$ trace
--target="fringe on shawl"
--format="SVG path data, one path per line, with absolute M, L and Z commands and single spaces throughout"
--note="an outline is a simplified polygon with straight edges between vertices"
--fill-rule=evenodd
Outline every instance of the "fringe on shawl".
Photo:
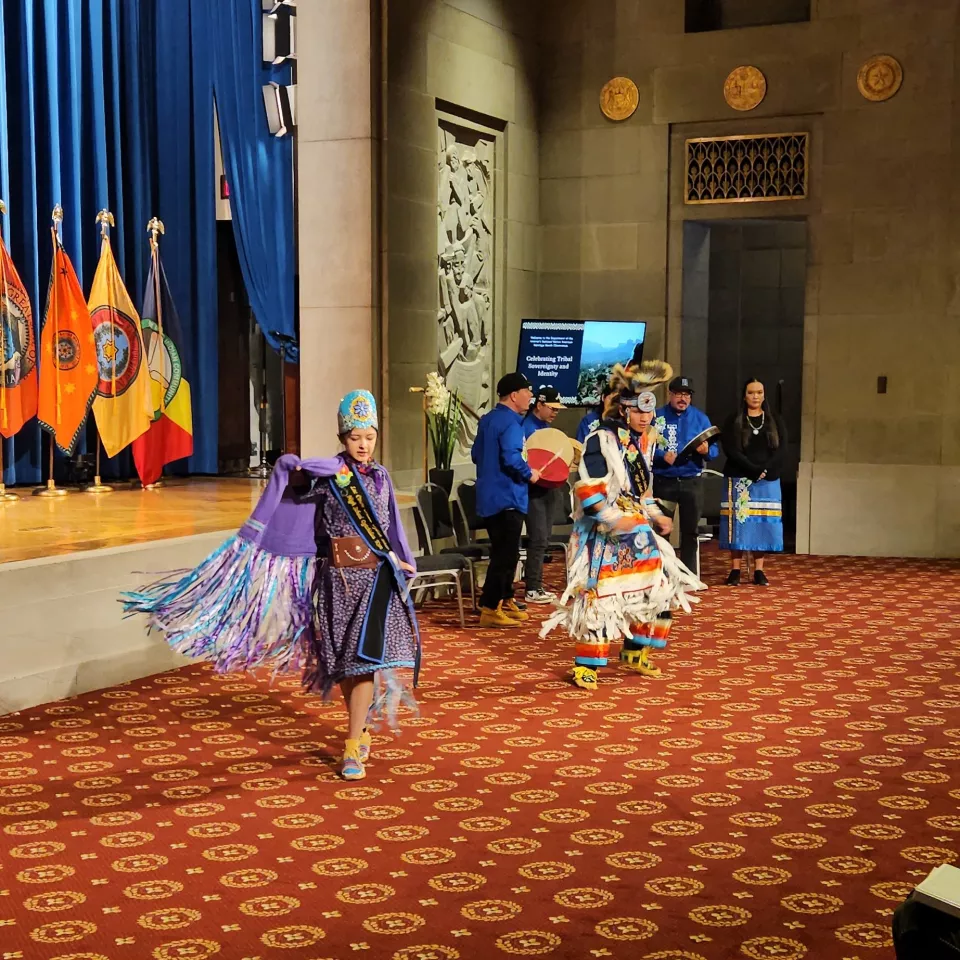
M 147 614 L 148 628 L 161 630 L 172 649 L 189 657 L 210 661 L 219 673 L 269 667 L 277 674 L 301 670 L 307 658 L 307 646 L 312 628 L 312 597 L 316 564 L 315 557 L 288 557 L 271 554 L 238 535 L 226 542 L 191 572 L 175 571 L 175 579 L 163 579 L 135 591 L 122 593 L 121 601 L 127 614 Z
M 645 590 L 600 597 L 588 587 L 590 552 L 582 544 L 568 569 L 568 585 L 559 602 L 561 606 L 543 624 L 539 636 L 544 637 L 555 628 L 562 627 L 575 639 L 612 641 L 632 636 L 631 627 L 636 624 L 653 622 L 663 612 L 681 609 L 687 612 L 700 600 L 690 594 L 707 588 L 677 557 L 670 543 L 654 534 L 663 561 L 659 579 Z M 571 550 L 576 545 L 571 541 Z

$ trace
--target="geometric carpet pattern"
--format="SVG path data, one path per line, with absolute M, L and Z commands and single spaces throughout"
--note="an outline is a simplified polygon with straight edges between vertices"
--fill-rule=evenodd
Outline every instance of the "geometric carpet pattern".
M 377 735 L 366 781 L 351 785 L 338 780 L 334 766 L 343 735 L 344 710 L 302 695 L 295 683 L 241 675 L 217 676 L 201 664 L 0 719 L 0 959 L 5 960 L 341 960 L 533 957 L 640 960 L 862 960 L 891 956 L 890 914 L 931 865 L 957 860 L 960 843 L 960 566 L 946 563 L 787 557 L 771 563 L 770 589 L 713 587 L 691 615 L 678 616 L 657 682 L 611 666 L 593 695 L 566 684 L 572 648 L 560 638 L 538 639 L 536 623 L 506 632 L 459 628 L 448 603 L 429 603 L 422 616 L 426 652 L 418 715 L 405 718 L 400 736 Z M 714 557 L 706 570 L 715 584 L 723 575 Z

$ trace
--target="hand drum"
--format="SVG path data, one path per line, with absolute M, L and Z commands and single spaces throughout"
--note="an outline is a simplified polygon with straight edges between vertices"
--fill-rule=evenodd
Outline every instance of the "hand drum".
M 719 435 L 721 431 L 716 426 L 711 426 L 694 437 L 678 452 L 675 463 L 677 465 L 687 462 L 696 452 L 696 448 L 706 441 L 708 441 Z
M 525 445 L 526 458 L 531 469 L 539 470 L 541 475 L 538 485 L 548 488 L 557 488 L 563 486 L 567 481 L 571 467 L 575 458 L 573 443 L 562 431 L 554 428 L 544 428 L 537 431 L 527 438 Z

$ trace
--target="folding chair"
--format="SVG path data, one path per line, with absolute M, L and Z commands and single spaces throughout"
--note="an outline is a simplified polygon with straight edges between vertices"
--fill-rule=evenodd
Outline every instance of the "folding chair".
M 489 546 L 490 541 L 486 538 L 477 538 L 476 531 L 483 528 L 483 522 L 476 514 L 476 483 L 472 480 L 460 482 L 457 487 L 457 503 L 465 522 L 470 544 L 479 544 Z
M 424 591 L 441 586 L 452 586 L 456 594 L 461 627 L 465 627 L 461 579 L 463 572 L 471 573 L 471 589 L 473 594 L 472 573 L 468 559 L 460 554 L 433 554 L 432 544 L 425 519 L 418 501 L 414 508 L 414 519 L 421 556 L 416 558 L 417 574 L 407 582 L 407 595 L 417 591 L 421 596 Z
M 457 522 L 452 514 L 450 501 L 445 490 L 437 484 L 428 483 L 422 485 L 417 491 L 417 501 L 420 508 L 430 546 L 430 555 L 462 556 L 468 561 L 470 578 L 472 608 L 476 611 L 476 563 L 489 558 L 489 548 L 478 544 L 462 543 L 456 532 Z M 435 541 L 451 537 L 457 538 L 457 545 L 436 550 L 434 546 Z

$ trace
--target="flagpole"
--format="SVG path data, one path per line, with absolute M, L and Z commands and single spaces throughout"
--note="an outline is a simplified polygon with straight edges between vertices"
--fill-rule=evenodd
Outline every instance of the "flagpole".
M 20 501 L 19 495 L 7 491 L 4 481 L 4 438 L 0 435 L 0 503 L 8 503 Z M 4 262 L 0 258 L 0 299 L 2 303 L 0 310 L 6 309 L 9 317 L 9 302 L 7 298 L 7 282 Z M 3 419 L 3 425 L 6 426 L 6 416 L 7 406 L 5 375 L 0 383 L 0 413 Z M 0 198 L 0 217 L 6 214 L 6 205 Z M 2 220 L 0 220 L 0 241 L 2 241 Z
M 153 269 L 156 317 L 158 330 L 157 335 L 158 349 L 164 351 L 162 309 L 162 302 L 159 271 L 159 236 L 165 234 L 164 223 L 158 217 L 152 217 L 147 223 L 147 231 L 150 235 L 151 258 Z M 165 487 L 161 466 L 161 476 L 153 483 L 144 485 L 144 489 L 154 490 Z M 160 410 L 162 416 L 165 405 L 165 390 L 162 390 L 160 400 Z
M 262 480 L 268 479 L 271 471 L 266 459 L 266 449 L 268 442 L 267 424 L 268 402 L 267 379 L 267 348 L 265 334 L 257 327 L 259 333 L 261 350 L 260 363 L 260 393 L 258 405 L 259 411 L 259 464 L 255 467 L 250 467 L 247 471 L 248 476 Z M 249 314 L 251 326 L 255 325 L 254 312 L 250 309 Z
M 94 414 L 95 470 L 94 482 L 84 488 L 83 492 L 89 494 L 96 494 L 113 493 L 114 487 L 101 483 L 100 468 L 100 450 L 101 446 L 99 433 Z M 104 208 L 97 214 L 96 223 L 100 226 L 101 244 L 105 241 L 109 242 L 109 228 L 115 226 L 114 216 L 110 211 Z M 116 366 L 116 350 L 112 360 L 112 396 L 116 396 L 115 380 Z M 110 338 L 112 343 L 115 336 L 114 320 L 112 310 L 110 316 Z
M 69 490 L 56 487 L 54 476 L 54 459 L 55 433 L 49 433 L 49 468 L 47 484 L 32 491 L 34 496 L 46 498 L 59 498 L 67 495 Z M 60 421 L 60 413 L 59 360 L 56 351 L 59 342 L 58 311 L 54 302 L 53 316 L 54 328 L 54 354 L 51 358 L 56 374 L 57 421 Z M 58 230 L 63 218 L 63 209 L 58 202 L 52 212 L 53 225 L 51 229 L 54 250 L 53 257 L 53 270 L 56 270 L 57 255 L 60 245 Z M 51 283 L 51 295 L 56 299 L 58 286 L 55 276 Z

